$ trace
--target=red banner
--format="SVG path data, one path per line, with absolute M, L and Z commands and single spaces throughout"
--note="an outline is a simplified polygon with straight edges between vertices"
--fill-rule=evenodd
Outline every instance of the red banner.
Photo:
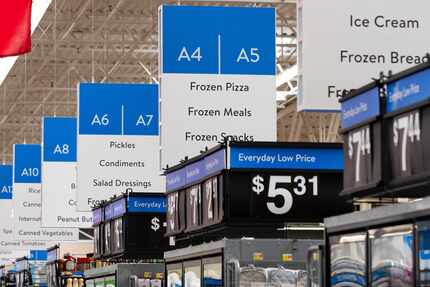
M 0 57 L 12 56 L 26 53 L 31 50 L 31 12 L 32 0 L 0 0 Z

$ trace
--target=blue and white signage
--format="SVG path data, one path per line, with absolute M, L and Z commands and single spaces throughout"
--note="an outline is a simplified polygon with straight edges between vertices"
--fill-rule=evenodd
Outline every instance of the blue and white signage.
M 343 129 L 348 128 L 371 119 L 380 115 L 380 106 L 379 89 L 375 87 L 361 94 L 347 100 L 341 103 L 342 119 L 341 126 Z
M 41 228 L 41 221 L 42 205 L 41 196 L 42 192 L 41 183 L 41 160 L 42 152 L 41 145 L 29 144 L 17 144 L 13 146 L 14 171 L 13 174 L 13 207 L 14 211 L 13 218 L 13 230 L 15 238 L 20 240 L 43 241 L 47 244 L 47 241 L 55 241 L 59 242 L 66 241 L 74 241 L 78 239 L 78 229 Z
M 147 196 L 143 197 L 129 197 L 128 200 L 128 212 L 135 213 L 166 213 L 167 209 L 167 203 L 166 198 L 162 197 Z
M 3 242 L 2 245 L 10 245 L 19 244 L 19 242 L 15 241 L 13 235 L 13 226 L 12 219 L 13 213 L 12 196 L 13 187 L 12 189 L 13 181 L 13 169 L 12 165 L 0 165 L 0 218 L 2 218 L 2 222 L 0 230 L 0 241 Z M 0 244 L 0 250 L 3 250 L 2 246 Z
M 222 149 L 182 168 L 176 171 L 170 173 L 166 175 L 166 191 L 171 191 L 200 181 L 204 178 L 213 175 L 226 168 L 226 153 L 225 149 Z
M 295 148 L 291 147 L 279 148 L 259 148 L 237 147 L 231 147 L 230 152 L 230 169 L 281 169 L 304 170 L 343 170 L 343 153 L 342 149 L 316 148 Z
M 81 212 L 77 211 L 77 203 L 76 198 L 77 194 L 76 181 L 77 132 L 77 119 L 68 117 L 47 117 L 42 119 L 42 137 L 43 141 L 42 170 L 42 226 L 47 227 L 74 227 L 87 228 L 92 226 L 91 212 Z
M 79 84 L 78 113 L 77 186 L 79 186 L 77 200 L 78 211 L 88 211 L 102 201 L 126 191 L 132 192 L 164 191 L 163 177 L 159 173 L 160 168 L 159 137 L 159 111 L 158 86 L 151 84 Z
M 176 164 L 186 156 L 193 156 L 206 147 L 214 145 L 227 138 L 245 141 L 255 141 L 259 140 L 272 141 L 276 140 L 276 131 L 275 34 L 275 10 L 270 8 L 180 6 L 162 6 L 160 17 L 161 53 L 160 60 L 161 79 L 164 86 L 161 90 L 162 134 L 162 166 Z
M 392 112 L 418 103 L 430 99 L 430 69 L 426 69 L 417 73 L 387 84 L 387 89 L 386 112 Z
M 8 200 L 12 199 L 12 178 L 13 174 L 12 166 L 10 165 L 0 165 L 0 200 Z

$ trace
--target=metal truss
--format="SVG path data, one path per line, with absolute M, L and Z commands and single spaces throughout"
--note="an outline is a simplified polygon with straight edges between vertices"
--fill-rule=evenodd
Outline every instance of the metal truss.
M 297 88 L 296 76 L 290 70 L 295 67 L 297 61 L 296 46 L 296 0 L 224 1 L 174 1 L 152 0 L 52 0 L 51 4 L 32 36 L 32 52 L 26 55 L 20 56 L 0 87 L 0 162 L 12 162 L 12 144 L 17 143 L 41 143 L 41 117 L 46 116 L 76 116 L 76 87 L 79 82 L 110 82 L 145 83 L 158 82 L 158 7 L 164 3 L 179 5 L 268 6 L 277 7 L 277 85 L 279 102 L 278 125 L 279 140 L 300 140 L 304 134 L 306 140 L 326 140 L 335 138 L 336 124 L 338 120 L 328 119 L 323 115 L 315 122 L 331 122 L 329 131 L 314 129 L 311 137 L 308 126 L 314 126 L 314 119 L 304 115 L 294 115 L 291 122 L 289 113 Z

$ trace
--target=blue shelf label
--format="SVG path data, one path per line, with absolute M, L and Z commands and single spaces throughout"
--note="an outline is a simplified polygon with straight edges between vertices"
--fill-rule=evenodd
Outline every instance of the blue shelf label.
M 275 24 L 276 20 L 274 8 L 187 6 L 162 6 L 162 73 L 222 74 L 259 75 L 275 75 Z
M 0 165 L 0 200 L 5 200 L 12 199 L 12 188 L 13 172 L 12 165 Z
M 347 100 L 341 103 L 342 119 L 341 125 L 344 129 L 366 121 L 372 118 L 380 115 L 380 106 L 379 91 L 377 87 L 374 88 L 354 97 Z
M 30 255 L 29 260 L 33 260 L 46 261 L 47 259 L 48 252 L 45 250 L 30 250 Z
M 134 213 L 138 212 L 155 213 L 166 213 L 167 209 L 167 205 L 166 198 L 164 197 L 144 196 L 146 197 L 129 197 L 128 200 L 128 211 Z
M 278 148 L 259 148 L 237 147 L 231 147 L 230 152 L 230 168 L 245 169 L 281 169 L 304 170 L 343 170 L 343 149 L 327 148 L 296 148 L 292 147 Z
M 413 105 L 426 100 L 430 99 L 430 69 L 427 69 L 398 80 L 387 84 L 387 92 L 386 111 L 391 112 Z
M 225 149 L 222 149 L 218 151 L 211 154 L 196 162 L 190 164 L 176 171 L 170 173 L 166 175 L 166 191 L 170 191 L 176 189 L 178 189 L 186 185 L 191 184 L 220 171 L 226 168 Z
M 14 144 L 14 183 L 41 183 L 41 145 L 33 144 Z
M 79 86 L 79 94 L 78 98 L 79 102 L 79 135 L 145 135 L 152 136 L 159 135 L 158 85 L 152 84 L 81 84 Z
M 50 118 L 43 118 L 43 161 L 52 162 L 76 162 L 77 130 L 77 122 L 76 118 L 48 117 Z
M 101 208 L 99 208 L 92 211 L 93 226 L 94 225 L 96 225 L 104 221 L 104 216 L 103 209 Z

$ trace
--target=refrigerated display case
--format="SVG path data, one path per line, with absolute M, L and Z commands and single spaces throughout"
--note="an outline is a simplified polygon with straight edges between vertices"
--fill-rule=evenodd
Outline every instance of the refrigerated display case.
M 301 240 L 287 239 L 223 239 L 223 240 L 187 247 L 165 252 L 167 287 L 239 287 L 264 286 L 268 287 L 289 286 L 306 286 L 306 259 L 308 247 L 318 244 L 322 244 L 322 240 L 315 240 L 305 239 Z
M 164 264 L 160 263 L 118 263 L 109 266 L 87 270 L 84 273 L 86 287 L 123 287 L 127 286 L 134 287 L 159 287 L 164 286 Z

